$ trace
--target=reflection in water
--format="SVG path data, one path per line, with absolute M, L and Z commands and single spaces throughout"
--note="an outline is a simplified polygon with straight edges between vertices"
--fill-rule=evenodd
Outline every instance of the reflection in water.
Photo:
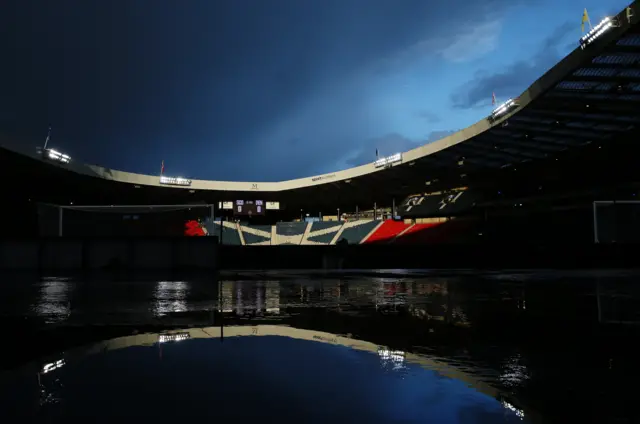
M 385 368 L 390 368 L 393 370 L 401 370 L 405 368 L 405 352 L 396 350 L 390 350 L 387 348 L 378 348 L 378 354 L 380 358 L 382 367 Z
M 157 316 L 162 316 L 171 313 L 178 313 L 187 311 L 187 300 L 189 284 L 183 281 L 159 281 L 156 286 L 155 297 L 154 314 Z
M 176 418 L 166 406 L 180 404 L 180 420 L 223 420 L 234 418 L 236 422 L 248 422 L 260 417 L 278 415 L 278 422 L 314 422 L 421 423 L 429 421 L 447 424 L 470 422 L 491 424 L 519 422 L 525 415 L 506 400 L 495 399 L 491 390 L 468 387 L 473 377 L 450 366 L 438 364 L 431 359 L 357 340 L 330 334 L 279 326 L 228 326 L 224 345 L 215 341 L 222 338 L 222 329 L 214 327 L 157 335 L 155 340 L 164 346 L 158 355 L 149 343 L 151 335 L 142 334 L 101 342 L 99 352 L 90 347 L 73 350 L 62 373 L 39 381 L 40 397 L 39 422 L 68 422 L 74 418 L 101 411 L 91 422 L 116 422 L 143 414 L 147 420 L 158 423 L 173 422 Z M 14 388 L 13 396 L 24 400 L 30 396 L 28 380 L 22 387 Z M 23 422 L 30 412 L 24 408 L 17 408 L 10 422 Z M 252 408 L 241 407 L 249 396 Z M 166 345 L 165 341 L 183 341 Z M 220 380 L 225 384 L 210 384 Z
M 502 373 L 500 375 L 500 382 L 505 387 L 511 388 L 522 387 L 529 377 L 528 375 L 526 366 L 522 362 L 521 354 L 516 354 L 509 357 L 504 361 Z
M 33 312 L 38 316 L 45 318 L 47 322 L 52 323 L 62 321 L 68 317 L 70 313 L 70 293 L 72 289 L 72 283 L 67 278 L 45 278 L 39 285 L 38 290 L 39 292 L 35 303 L 32 307 Z
M 162 334 L 158 336 L 158 343 L 177 342 L 189 339 L 190 337 L 189 333 L 176 333 L 172 334 Z
M 404 275 L 364 277 L 355 275 L 277 278 L 274 274 L 258 279 L 249 276 L 218 281 L 204 280 L 111 282 L 47 279 L 26 286 L 11 285 L 10 290 L 23 290 L 23 301 L 14 302 L 15 295 L 0 297 L 2 311 L 19 317 L 34 315 L 61 328 L 78 328 L 87 323 L 128 325 L 152 323 L 184 328 L 188 326 L 243 326 L 274 325 L 318 331 L 315 341 L 336 345 L 339 337 L 376 343 L 376 349 L 371 352 L 379 369 L 404 381 L 409 366 L 408 355 L 419 354 L 474 376 L 476 384 L 494 387 L 503 408 L 521 418 L 533 411 L 567 420 L 576 416 L 607 423 L 617 413 L 603 406 L 614 396 L 605 398 L 602 393 L 631 384 L 628 357 L 635 349 L 625 344 L 637 339 L 634 327 L 624 327 L 629 333 L 619 339 L 613 323 L 639 323 L 640 289 L 634 276 L 588 279 L 565 274 L 562 280 L 545 280 L 531 276 L 453 275 L 445 276 Z M 58 357 L 38 367 L 43 399 L 55 404 L 69 361 Z M 164 344 L 161 355 L 167 363 L 175 346 L 199 343 L 188 338 L 188 333 L 175 333 L 152 340 Z M 626 394 L 616 393 L 623 403 Z M 39 340 L 34 345 L 47 345 Z M 459 375 L 446 375 L 459 380 Z

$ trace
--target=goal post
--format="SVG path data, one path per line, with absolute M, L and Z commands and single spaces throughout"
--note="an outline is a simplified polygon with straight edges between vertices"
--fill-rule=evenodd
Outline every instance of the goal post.
M 38 223 L 40 236 L 98 237 L 121 236 L 153 236 L 208 235 L 207 227 L 215 220 L 214 204 L 141 205 L 59 205 L 40 203 L 38 207 Z
M 640 201 L 634 201 L 627 200 L 623 201 L 593 201 L 593 221 L 594 243 L 640 243 Z

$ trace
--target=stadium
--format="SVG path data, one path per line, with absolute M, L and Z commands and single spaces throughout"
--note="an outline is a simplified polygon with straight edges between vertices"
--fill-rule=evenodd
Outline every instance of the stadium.
M 640 32 L 637 1 L 618 14 L 605 19 L 576 41 L 575 49 L 518 96 L 507 101 L 482 120 L 441 140 L 350 169 L 288 181 L 270 182 L 246 182 L 191 180 L 188 175 L 143 175 L 80 163 L 72 154 L 44 147 L 32 150 L 16 147 L 11 139 L 0 140 L 0 159 L 5 203 L 2 233 L 5 237 L 142 235 L 146 236 L 215 235 L 223 245 L 246 246 L 364 244 L 420 244 L 472 242 L 532 243 L 588 243 L 634 242 L 639 240 L 640 187 L 637 138 L 640 121 Z

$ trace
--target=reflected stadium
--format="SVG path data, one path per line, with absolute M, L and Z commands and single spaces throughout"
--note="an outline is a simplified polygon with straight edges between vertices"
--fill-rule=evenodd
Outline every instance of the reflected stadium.
M 317 413 L 319 418 L 340 410 L 343 414 L 361 413 L 366 403 L 378 404 L 380 392 L 388 397 L 386 409 L 366 408 L 367 423 L 403 416 L 407 422 L 420 422 L 426 416 L 442 416 L 442 422 L 459 422 L 448 416 L 469 414 L 460 422 L 500 422 L 502 415 L 538 423 L 597 418 L 599 422 L 634 416 L 629 388 L 637 371 L 632 343 L 636 339 L 640 293 L 637 288 L 638 272 L 580 273 L 549 272 L 396 274 L 304 277 L 301 273 L 271 272 L 267 280 L 235 273 L 215 283 L 209 279 L 153 280 L 100 280 L 60 279 L 51 290 L 51 279 L 14 280 L 12 285 L 4 283 L 2 309 L 6 340 L 21 340 L 2 349 L 2 393 L 12 392 L 19 418 L 40 410 L 40 417 L 71 413 L 79 399 L 73 388 L 88 387 L 75 378 L 77 371 L 85 378 L 95 369 L 91 386 L 109 387 L 126 382 L 136 389 L 140 403 L 106 415 L 113 420 L 163 397 L 145 398 L 160 389 L 184 405 L 199 404 L 181 412 L 182 418 L 231 414 L 228 410 L 204 411 L 202 405 L 235 405 L 247 396 L 265 397 L 275 386 L 281 397 L 258 409 L 278 412 L 291 406 L 291 396 L 306 406 L 286 412 L 303 418 L 312 413 L 310 403 L 340 395 L 340 408 Z M 90 404 L 99 409 L 101 399 L 119 400 L 116 388 L 106 393 L 98 387 Z M 435 406 L 425 400 L 433 395 L 442 401 Z M 393 388 L 393 394 L 376 385 L 383 382 Z M 358 392 L 351 407 L 348 400 L 353 390 Z M 176 385 L 179 381 L 185 394 L 175 394 Z M 38 396 L 38 381 L 46 386 Z M 157 421 L 164 418 L 148 411 Z M 309 387 L 319 384 L 318 393 Z

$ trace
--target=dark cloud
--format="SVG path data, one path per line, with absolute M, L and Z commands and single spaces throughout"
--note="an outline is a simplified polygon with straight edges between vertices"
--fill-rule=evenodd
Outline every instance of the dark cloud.
M 445 51 L 457 34 L 475 34 L 473 27 L 486 28 L 509 8 L 535 0 L 507 0 L 427 2 L 423 0 L 327 0 L 316 2 L 293 0 L 190 0 L 186 3 L 167 0 L 91 1 L 11 0 L 0 16 L 0 27 L 6 30 L 0 40 L 3 62 L 0 72 L 1 105 L 0 132 L 34 143 L 45 138 L 47 125 L 53 124 L 52 142 L 74 157 L 113 168 L 155 174 L 164 158 L 168 172 L 199 178 L 265 181 L 298 177 L 337 163 L 354 148 L 353 141 L 369 138 L 371 122 L 379 120 L 369 110 L 371 88 L 358 85 L 376 64 L 388 59 L 402 68 L 432 52 L 453 55 L 469 53 L 457 50 Z
M 566 22 L 558 27 L 546 38 L 542 42 L 536 51 L 526 59 L 519 60 L 501 71 L 494 73 L 490 73 L 486 70 L 478 72 L 473 80 L 462 85 L 452 94 L 451 99 L 454 107 L 464 109 L 488 106 L 491 102 L 491 96 L 494 91 L 498 97 L 516 97 L 525 89 L 559 61 L 562 56 L 559 52 L 559 47 L 567 46 L 566 37 L 571 34 L 575 33 L 575 22 Z

